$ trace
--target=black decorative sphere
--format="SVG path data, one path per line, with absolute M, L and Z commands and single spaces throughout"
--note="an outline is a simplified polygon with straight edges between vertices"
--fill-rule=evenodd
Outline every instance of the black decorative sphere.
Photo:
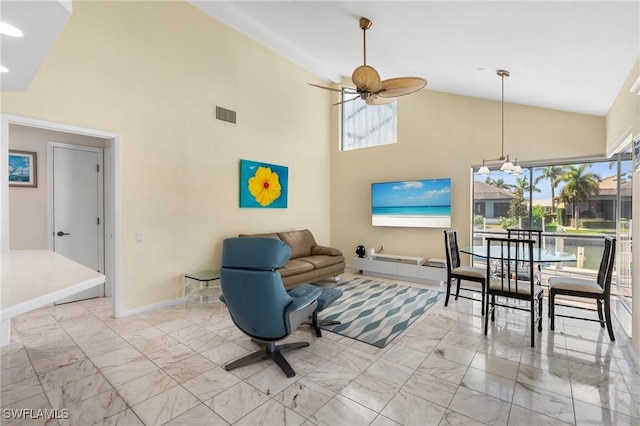
M 364 258 L 366 254 L 366 249 L 363 245 L 359 245 L 356 249 L 356 254 L 357 254 L 359 258 Z

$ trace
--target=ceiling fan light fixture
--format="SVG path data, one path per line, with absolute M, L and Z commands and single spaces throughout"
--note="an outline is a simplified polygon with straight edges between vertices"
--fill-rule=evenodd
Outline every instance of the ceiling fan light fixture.
M 427 83 L 426 79 L 419 77 L 401 77 L 382 80 L 378 72 L 372 67 L 367 65 L 366 58 L 366 31 L 372 26 L 372 22 L 368 18 L 362 17 L 359 20 L 359 25 L 363 32 L 363 64 L 355 69 L 352 74 L 352 80 L 356 88 L 355 92 L 359 95 L 350 99 L 335 103 L 334 105 L 339 105 L 359 98 L 367 103 L 367 105 L 384 105 L 396 101 L 398 97 L 413 93 L 425 87 Z M 328 90 L 336 91 L 340 91 L 344 94 L 353 94 L 353 89 L 345 88 L 338 90 L 309 83 L 310 85 Z

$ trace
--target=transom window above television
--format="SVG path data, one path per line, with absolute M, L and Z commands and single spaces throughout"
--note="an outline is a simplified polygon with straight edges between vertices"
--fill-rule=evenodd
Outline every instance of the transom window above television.
M 342 115 L 341 150 L 345 151 L 384 145 L 397 143 L 397 102 L 393 102 L 389 104 L 373 106 L 367 105 L 362 99 L 358 99 L 343 104 L 341 109 Z M 353 96 L 343 94 L 341 101 L 346 101 Z

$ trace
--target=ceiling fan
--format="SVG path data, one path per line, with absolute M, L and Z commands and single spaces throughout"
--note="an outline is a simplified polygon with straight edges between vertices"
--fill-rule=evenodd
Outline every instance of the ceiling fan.
M 345 88 L 338 89 L 307 83 L 313 86 L 328 90 L 355 95 L 353 98 L 336 103 L 335 105 L 346 103 L 359 98 L 363 100 L 369 105 L 382 105 L 391 103 L 397 100 L 397 97 L 406 95 L 422 89 L 427 83 L 425 79 L 418 77 L 400 77 L 381 80 L 379 73 L 372 67 L 366 64 L 366 31 L 371 27 L 372 23 L 368 18 L 361 17 L 359 21 L 360 28 L 363 30 L 363 43 L 364 57 L 363 64 L 355 69 L 352 74 L 352 80 L 357 89 Z

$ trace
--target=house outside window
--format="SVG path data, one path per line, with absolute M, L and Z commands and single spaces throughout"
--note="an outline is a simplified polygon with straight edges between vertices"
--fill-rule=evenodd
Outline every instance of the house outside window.
M 342 113 L 341 122 L 342 127 L 341 138 L 341 150 L 346 151 L 358 149 L 397 143 L 397 102 L 393 102 L 385 105 L 373 106 L 367 105 L 362 99 L 350 100 L 355 95 L 343 93 L 341 101 L 348 101 L 343 103 L 341 109 Z

